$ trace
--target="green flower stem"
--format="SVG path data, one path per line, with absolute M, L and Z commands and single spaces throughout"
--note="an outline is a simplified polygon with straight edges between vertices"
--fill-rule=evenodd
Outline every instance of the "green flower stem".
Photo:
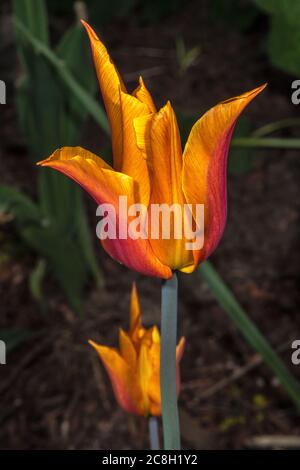
M 235 147 L 249 148 L 247 147 L 256 148 L 268 148 L 291 149 L 300 149 L 300 139 L 294 138 L 271 138 L 249 137 L 241 137 L 239 138 L 234 138 L 232 141 L 232 146 Z
M 164 444 L 164 450 L 180 450 L 180 440 L 179 419 L 177 402 L 176 379 L 176 354 L 177 332 L 177 294 L 178 286 L 177 275 L 174 273 L 172 278 L 162 282 L 162 289 L 161 318 L 161 334 L 160 373 L 161 395 Z
M 233 321 L 242 334 L 248 342 L 261 356 L 264 361 L 274 374 L 277 376 L 286 392 L 297 408 L 300 410 L 300 386 L 296 379 L 289 371 L 280 358 L 270 345 L 263 335 L 251 320 L 246 313 L 238 303 L 229 289 L 218 274 L 210 262 L 207 261 L 199 267 L 199 271 L 203 278 L 207 283 L 213 294 L 221 306 Z
M 149 431 L 150 446 L 151 450 L 160 450 L 159 440 L 158 425 L 157 418 L 153 416 L 151 416 L 148 421 Z

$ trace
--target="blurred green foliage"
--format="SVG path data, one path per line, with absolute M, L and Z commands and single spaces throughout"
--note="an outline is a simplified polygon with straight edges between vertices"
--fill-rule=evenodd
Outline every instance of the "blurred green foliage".
M 297 0 L 226 0 L 214 0 L 211 4 L 211 17 L 213 21 L 221 21 L 233 28 L 242 32 L 245 32 L 254 25 L 259 16 L 262 12 L 270 16 L 270 27 L 266 39 L 266 50 L 273 65 L 282 69 L 289 73 L 298 75 L 300 71 L 300 2 Z
M 297 0 L 255 0 L 256 4 L 265 12 L 270 15 L 270 28 L 266 43 L 266 48 L 272 63 L 276 66 L 292 74 L 299 75 L 300 71 L 300 2 Z
M 88 272 L 92 272 L 99 284 L 102 280 L 100 271 L 96 263 L 91 240 L 80 188 L 71 181 L 56 172 L 39 169 L 38 184 L 38 199 L 36 203 L 26 196 L 11 188 L 0 186 L 0 198 L 7 211 L 13 214 L 21 236 L 42 258 L 46 259 L 51 270 L 62 287 L 72 307 L 77 311 L 81 309 L 83 289 L 87 279 Z M 17 108 L 24 133 L 33 162 L 46 158 L 58 147 L 65 145 L 75 145 L 79 143 L 81 130 L 88 113 L 69 87 L 63 82 L 57 70 L 33 45 L 23 34 L 21 27 L 16 27 L 17 50 L 23 69 L 23 73 L 17 85 Z M 77 21 L 64 35 L 55 49 L 54 53 L 64 73 L 68 70 L 73 81 L 78 89 L 89 89 L 89 94 L 93 94 L 97 88 L 86 37 L 82 27 Z M 50 50 L 48 21 L 46 6 L 44 0 L 14 0 L 14 14 L 17 24 L 21 25 L 37 43 Z M 41 272 L 37 270 L 31 281 L 31 289 L 35 297 L 42 301 L 41 288 L 38 284 Z
M 176 41 L 176 59 L 177 57 L 179 75 L 184 75 L 191 66 L 195 65 L 199 56 L 201 52 L 201 49 L 198 45 L 190 49 L 187 49 L 184 41 L 182 37 L 183 36 L 179 36 Z

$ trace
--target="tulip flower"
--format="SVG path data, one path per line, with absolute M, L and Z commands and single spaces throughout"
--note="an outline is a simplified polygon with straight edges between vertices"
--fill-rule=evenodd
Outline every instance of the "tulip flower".
M 160 335 L 156 325 L 148 329 L 144 328 L 141 322 L 141 313 L 137 290 L 133 284 L 131 296 L 130 321 L 130 327 L 128 333 L 121 329 L 119 335 L 119 349 L 97 344 L 92 341 L 88 341 L 96 350 L 109 375 L 117 402 L 127 412 L 137 415 L 148 416 L 148 415 L 157 416 L 161 414 L 160 379 Z M 185 341 L 182 337 L 177 347 L 176 353 L 177 369 L 177 392 L 179 392 L 179 362 L 182 357 Z
M 149 237 L 145 238 L 117 237 L 100 240 L 103 246 L 110 256 L 132 269 L 146 275 L 170 279 L 174 270 L 190 273 L 213 252 L 219 242 L 225 227 L 227 207 L 226 170 L 228 150 L 234 127 L 238 117 L 243 110 L 263 89 L 264 85 L 234 98 L 221 102 L 204 114 L 195 124 L 191 130 L 183 151 L 175 113 L 170 103 L 157 110 L 152 98 L 142 78 L 134 91 L 129 93 L 117 69 L 111 59 L 105 47 L 92 28 L 87 23 L 83 22 L 89 36 L 97 75 L 111 130 L 113 157 L 113 167 L 109 165 L 100 157 L 80 147 L 64 147 L 55 151 L 50 157 L 39 164 L 59 171 L 76 181 L 94 198 L 98 205 L 109 204 L 114 207 L 117 215 L 117 232 L 128 223 L 118 205 L 120 196 L 127 196 L 128 205 L 142 204 L 151 211 L 151 207 L 162 204 L 183 206 L 190 205 L 192 221 L 197 228 L 196 205 L 204 204 L 204 244 L 200 247 L 188 250 L 186 247 L 187 237 L 177 238 L 173 234 L 169 239 Z M 176 228 L 173 220 L 172 229 Z

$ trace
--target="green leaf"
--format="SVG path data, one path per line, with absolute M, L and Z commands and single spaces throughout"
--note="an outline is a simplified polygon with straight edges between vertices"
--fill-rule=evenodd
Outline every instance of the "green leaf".
M 267 42 L 267 49 L 271 62 L 276 66 L 294 75 L 299 75 L 300 71 L 300 30 L 299 26 L 300 10 L 300 2 L 293 0 L 256 0 L 256 4 L 271 15 L 270 30 Z
M 300 139 L 294 138 L 272 138 L 270 137 L 262 138 L 254 136 L 249 137 L 237 137 L 232 140 L 231 145 L 232 147 L 236 147 L 269 148 L 294 149 L 300 149 Z
M 298 118 L 288 118 L 272 122 L 265 125 L 255 130 L 252 135 L 255 137 L 263 137 L 276 132 L 280 131 L 280 130 L 292 127 L 300 127 L 300 119 Z
M 239 304 L 230 290 L 210 262 L 207 261 L 200 265 L 199 272 L 202 277 L 209 287 L 214 296 L 220 305 L 231 319 L 250 345 L 260 354 L 266 364 L 270 369 L 278 378 L 287 394 L 299 410 L 300 408 L 300 386 L 295 377 L 291 374 L 277 354 L 272 348 L 266 339 L 254 324 L 243 309 Z
M 43 259 L 39 259 L 36 265 L 29 278 L 29 284 L 31 293 L 34 299 L 41 303 L 43 300 L 43 285 L 42 287 L 43 282 L 46 272 L 46 261 Z
M 262 9 L 267 12 L 278 16 L 284 17 L 290 22 L 299 22 L 300 10 L 300 2 L 293 0 L 255 0 L 255 3 Z
M 34 37 L 31 33 L 21 22 L 16 19 L 15 22 L 17 30 L 22 34 L 23 38 L 27 40 L 35 50 L 38 53 L 48 61 L 53 67 L 59 75 L 64 84 L 71 90 L 74 96 L 81 104 L 94 118 L 105 132 L 109 134 L 109 129 L 107 119 L 102 107 L 97 102 L 79 83 L 72 75 L 69 70 L 64 61 L 60 60 L 54 52 Z
M 86 264 L 77 243 L 63 232 L 59 232 L 56 228 L 51 226 L 43 228 L 39 227 L 25 227 L 22 231 L 22 235 L 29 245 L 39 253 L 43 255 L 48 261 L 54 275 L 64 290 L 67 297 L 71 305 L 77 313 L 81 313 L 82 305 L 82 295 L 87 273 Z
M 35 161 L 48 157 L 53 150 L 64 145 L 78 145 L 82 127 L 90 108 L 82 106 L 82 96 L 84 102 L 93 106 L 103 118 L 107 126 L 107 120 L 102 109 L 91 95 L 96 89 L 95 73 L 92 66 L 87 38 L 81 25 L 77 24 L 67 31 L 58 45 L 55 53 L 28 28 L 24 23 L 22 15 L 16 15 L 16 28 L 18 40 L 26 51 L 25 55 L 27 75 L 19 82 L 18 97 L 18 107 L 25 134 L 28 138 L 30 152 Z M 101 283 L 101 275 L 94 256 L 87 223 L 83 213 L 82 193 L 75 183 L 59 173 L 39 169 L 38 191 L 40 210 L 46 228 L 57 235 L 56 239 L 65 237 L 72 245 L 77 256 L 82 258 L 82 263 L 78 264 L 80 272 L 73 275 L 79 281 L 74 283 L 74 289 L 77 285 L 82 293 L 81 264 L 85 262 L 99 283 Z M 47 256 L 58 279 L 62 282 L 55 259 L 56 253 L 61 248 L 52 244 L 53 251 L 52 255 L 48 252 Z M 45 252 L 40 250 L 41 246 L 31 240 L 31 246 L 42 256 Z M 63 281 L 63 287 L 70 300 L 69 281 Z M 26 232 L 31 229 L 35 233 L 43 227 L 26 227 Z M 81 97 L 81 101 L 74 96 L 74 88 Z M 78 297 L 79 293 L 73 292 L 73 298 Z M 84 224 L 78 228 L 79 219 Z M 81 302 L 76 301 L 76 306 Z
M 38 2 L 35 0 L 13 0 L 13 6 L 14 16 L 20 20 L 31 32 L 36 38 L 45 44 L 49 45 L 49 38 L 48 21 L 46 5 L 44 0 L 39 0 Z M 17 44 L 23 46 L 21 38 L 17 36 Z
M 90 49 L 85 32 L 81 24 L 78 24 L 68 29 L 56 49 L 57 56 L 62 59 L 65 65 L 70 71 L 72 75 L 85 90 L 89 90 L 91 97 L 95 93 L 97 86 L 94 68 L 91 59 Z M 80 145 L 80 131 L 88 114 L 88 110 L 82 107 L 82 105 L 78 100 L 74 99 L 73 91 L 62 83 L 64 99 L 64 104 L 62 107 L 60 120 L 62 128 L 61 131 L 64 138 L 64 145 Z
M 31 199 L 20 192 L 10 187 L 4 185 L 0 185 L 0 212 L 7 212 L 11 213 L 21 222 L 27 222 L 31 221 L 33 222 L 40 223 L 40 213 L 38 208 Z
M 77 233 L 78 239 L 82 252 L 87 264 L 91 270 L 97 283 L 98 287 L 103 287 L 104 283 L 104 278 L 96 260 L 92 242 L 90 229 L 83 202 L 82 197 L 80 189 L 77 193 L 78 197 L 76 205 L 76 211 L 74 215 L 75 219 L 75 229 Z
M 300 13 L 295 21 L 288 20 L 286 16 L 281 16 L 275 15 L 271 21 L 271 28 L 267 44 L 267 49 L 271 60 L 274 65 L 296 76 L 300 74 L 300 32 L 299 21 Z

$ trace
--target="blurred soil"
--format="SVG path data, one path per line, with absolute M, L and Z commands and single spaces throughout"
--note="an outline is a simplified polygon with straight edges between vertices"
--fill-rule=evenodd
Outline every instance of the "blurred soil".
M 145 420 L 128 416 L 116 406 L 108 380 L 94 352 L 86 343 L 89 338 L 110 345 L 116 345 L 118 328 L 128 326 L 129 297 L 132 279 L 137 280 L 145 324 L 149 325 L 159 320 L 159 281 L 138 276 L 111 260 L 99 247 L 96 252 L 106 280 L 105 289 L 98 291 L 91 282 L 86 290 L 85 317 L 80 319 L 72 312 L 54 282 L 49 278 L 45 287 L 49 310 L 44 314 L 30 296 L 27 279 L 35 264 L 35 256 L 24 249 L 11 221 L 0 221 L 1 247 L 10 246 L 11 255 L 0 266 L 0 327 L 26 327 L 33 333 L 22 346 L 8 354 L 7 365 L 1 367 L 0 446 L 7 449 L 116 449 L 142 448 L 148 445 Z M 141 25 L 134 17 L 114 21 L 101 32 L 130 89 L 136 87 L 136 79 L 141 72 L 159 107 L 169 98 L 176 108 L 200 115 L 217 102 L 267 82 L 269 87 L 249 108 L 245 114 L 254 128 L 275 120 L 299 115 L 299 109 L 290 102 L 291 77 L 270 67 L 262 45 L 266 25 L 259 22 L 246 35 L 209 21 L 206 2 L 191 1 L 185 10 L 154 25 Z M 179 404 L 182 410 L 183 443 L 186 448 L 244 448 L 250 438 L 257 435 L 300 434 L 300 423 L 294 407 L 266 366 L 262 365 L 213 297 L 196 272 L 190 276 L 181 276 L 179 303 L 180 332 L 187 337 L 187 346 L 182 361 L 182 391 Z M 247 311 L 300 380 L 300 369 L 290 363 L 290 343 L 299 336 L 300 327 L 298 286 L 299 282 L 299 155 L 297 151 L 253 150 L 254 166 L 250 172 L 229 177 L 229 219 L 223 240 L 211 260 Z M 8 105 L 1 107 L 0 175 L 2 183 L 11 184 L 33 196 L 37 173 L 26 154 L 25 140 L 20 131 L 14 106 L 14 84 L 19 72 L 13 39 L 9 6 L 1 20 L 5 27 L 1 49 L 1 78 L 8 82 Z M 175 38 L 183 36 L 187 47 L 199 46 L 201 51 L 197 64 L 179 77 L 175 49 Z M 81 144 L 100 153 L 102 144 L 101 131 L 89 120 Z M 94 203 L 86 198 L 91 217 L 91 227 L 95 226 Z M 53 33 L 62 32 L 63 24 L 52 19 Z M 238 372 L 242 376 L 237 379 L 230 378 Z

